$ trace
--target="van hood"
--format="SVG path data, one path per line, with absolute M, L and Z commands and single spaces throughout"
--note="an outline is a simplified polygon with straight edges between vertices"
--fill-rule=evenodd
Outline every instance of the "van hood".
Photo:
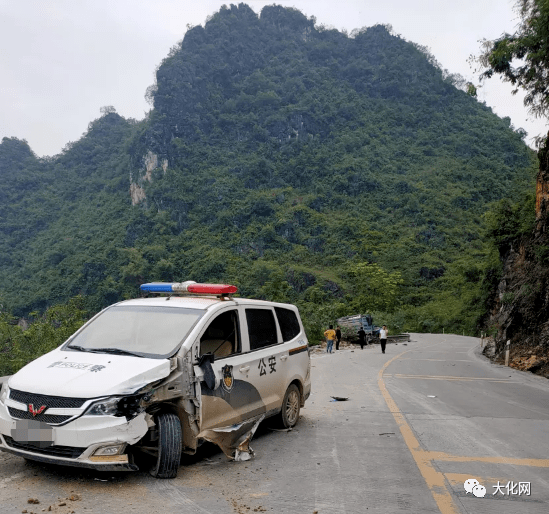
M 9 387 L 13 389 L 45 395 L 82 398 L 94 398 L 102 396 L 125 394 L 130 394 L 151 382 L 167 377 L 170 372 L 170 361 L 166 359 L 156 359 L 106 354 L 71 351 L 63 351 L 57 349 L 28 364 L 9 379 Z

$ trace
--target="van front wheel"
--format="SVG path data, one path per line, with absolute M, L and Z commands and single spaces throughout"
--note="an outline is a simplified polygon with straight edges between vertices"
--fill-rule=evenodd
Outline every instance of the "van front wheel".
M 282 405 L 282 410 L 280 416 L 281 424 L 286 428 L 291 428 L 295 426 L 299 420 L 301 399 L 299 389 L 295 384 L 291 384 L 286 391 Z
M 153 477 L 160 478 L 176 478 L 180 462 L 182 447 L 182 428 L 178 417 L 172 413 L 161 413 L 156 418 L 156 422 L 158 434 L 158 451 L 155 464 L 151 469 L 150 473 Z

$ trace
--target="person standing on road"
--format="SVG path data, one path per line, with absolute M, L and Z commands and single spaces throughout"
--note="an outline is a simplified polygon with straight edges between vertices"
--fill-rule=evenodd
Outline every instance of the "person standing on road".
M 358 331 L 359 342 L 361 347 L 361 349 L 363 349 L 365 344 L 366 344 L 366 333 L 363 328 L 362 325 Z
M 380 341 L 382 353 L 385 354 L 385 350 L 387 341 L 387 337 L 388 331 L 386 325 L 383 325 L 382 329 L 380 331 Z
M 329 329 L 324 332 L 327 342 L 327 353 L 332 353 L 333 351 L 333 345 L 334 341 L 336 338 L 336 333 L 334 329 L 333 331 L 333 325 L 329 325 Z
M 340 344 L 342 335 L 341 330 L 339 324 L 336 328 L 335 332 L 336 338 L 336 351 L 340 350 L 339 349 Z

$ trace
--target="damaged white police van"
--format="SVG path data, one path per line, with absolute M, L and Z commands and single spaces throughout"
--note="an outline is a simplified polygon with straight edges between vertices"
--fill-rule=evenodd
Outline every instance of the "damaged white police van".
M 253 452 L 249 443 L 258 425 L 264 418 L 277 415 L 283 427 L 294 427 L 311 389 L 308 343 L 297 308 L 292 305 L 232 297 L 235 285 L 199 284 L 189 281 L 181 283 L 151 283 L 140 286 L 143 291 L 165 295 L 119 302 L 103 310 L 84 325 L 60 347 L 28 364 L 4 383 L 0 392 L 0 449 L 31 460 L 107 471 L 148 469 L 155 478 L 176 477 L 182 452 L 193 455 L 204 440 L 218 444 L 226 455 L 236 460 L 247 460 Z

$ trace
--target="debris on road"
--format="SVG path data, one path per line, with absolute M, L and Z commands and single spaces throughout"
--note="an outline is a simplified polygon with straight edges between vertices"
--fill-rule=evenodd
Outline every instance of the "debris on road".
M 347 401 L 350 399 L 347 397 L 341 397 L 331 396 L 332 400 L 330 401 L 335 402 L 343 401 Z
M 381 433 L 379 435 L 381 436 L 386 435 L 384 436 L 395 435 L 395 433 Z

